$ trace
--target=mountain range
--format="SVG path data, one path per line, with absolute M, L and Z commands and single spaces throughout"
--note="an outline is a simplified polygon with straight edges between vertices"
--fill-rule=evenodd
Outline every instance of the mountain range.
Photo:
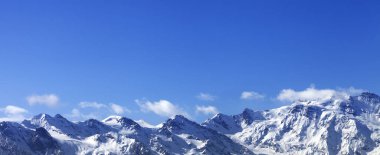
M 326 100 L 300 100 L 279 108 L 262 111 L 246 109 L 242 113 L 235 115 L 226 115 L 220 113 L 200 124 L 190 120 L 183 116 L 177 115 L 157 126 L 150 126 L 142 121 L 136 121 L 122 116 L 111 116 L 101 121 L 95 119 L 91 119 L 81 122 L 71 122 L 59 114 L 52 116 L 45 114 L 40 114 L 20 123 L 12 122 L 0 122 L 0 154 L 30 155 L 49 154 L 60 154 L 64 155 L 79 154 L 134 154 L 210 154 L 214 155 L 235 154 L 340 154 L 380 154 L 380 97 L 375 94 L 366 92 L 356 96 L 340 97 L 332 97 Z

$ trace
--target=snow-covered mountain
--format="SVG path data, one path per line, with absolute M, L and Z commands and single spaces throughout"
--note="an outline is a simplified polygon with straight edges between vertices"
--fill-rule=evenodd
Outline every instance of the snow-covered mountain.
M 225 134 L 236 142 L 245 146 L 256 153 L 271 154 L 277 153 L 290 154 L 380 154 L 380 149 L 379 145 L 380 139 L 380 97 L 374 94 L 368 93 L 363 93 L 358 96 L 353 96 L 346 98 L 335 98 L 325 101 L 300 101 L 296 102 L 291 105 L 275 109 L 264 111 L 254 111 L 247 109 L 241 114 L 230 116 L 219 114 L 208 120 L 201 125 Z
M 26 129 L 18 123 L 8 122 L 0 122 L 0 154 L 56 154 L 60 154 L 64 151 L 60 147 L 57 141 L 52 137 L 50 135 L 44 128 L 35 128 L 35 130 Z
M 20 123 L 0 122 L 0 154 L 139 154 L 271 154 L 380 154 L 380 97 L 371 93 L 362 93 L 362 95 L 346 97 L 333 97 L 328 100 L 321 100 L 297 101 L 290 105 L 266 111 L 254 111 L 246 108 L 241 114 L 233 115 L 218 114 L 204 122 L 199 124 L 179 115 L 169 119 L 157 127 L 142 121 L 136 121 L 120 116 L 111 116 L 101 121 L 93 119 L 82 122 L 74 123 L 57 114 L 53 117 L 46 114 L 41 114 Z

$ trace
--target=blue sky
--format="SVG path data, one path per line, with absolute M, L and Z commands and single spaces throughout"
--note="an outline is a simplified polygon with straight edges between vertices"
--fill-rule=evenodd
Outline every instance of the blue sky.
M 89 117 L 103 118 L 115 113 L 135 119 L 143 119 L 154 124 L 165 120 L 170 115 L 179 113 L 187 115 L 198 122 L 202 121 L 217 111 L 228 114 L 240 113 L 244 108 L 259 110 L 274 108 L 286 104 L 278 99 L 279 94 L 283 89 L 304 90 L 314 84 L 316 88 L 338 90 L 352 87 L 380 93 L 380 52 L 380 1 L 353 1 L 349 0 L 327 1 L 269 1 L 243 0 L 239 1 L 215 0 L 166 0 L 162 1 L 130 0 L 101 1 L 97 0 L 67 1 L 29 1 L 7 0 L 0 3 L 0 116 L 7 117 L 19 116 L 27 118 L 39 113 L 55 114 L 60 113 L 74 120 L 80 120 Z M 122 112 L 117 110 L 114 105 L 122 107 Z M 241 98 L 244 90 L 246 98 Z

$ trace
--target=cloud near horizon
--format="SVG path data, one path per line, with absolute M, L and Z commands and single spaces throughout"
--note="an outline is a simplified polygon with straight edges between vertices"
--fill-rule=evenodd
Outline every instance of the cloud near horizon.
M 92 102 L 82 101 L 84 102 L 80 102 L 79 105 L 80 108 L 97 108 L 95 109 L 106 108 L 107 106 L 107 105 L 100 103 L 96 102 Z
M 114 113 L 119 114 L 123 114 L 125 111 L 123 107 L 117 104 L 112 103 L 111 102 L 110 107 Z
M 277 97 L 278 100 L 283 101 L 292 101 L 290 102 L 301 100 L 320 100 L 322 101 L 327 100 L 333 98 L 340 98 L 345 99 L 350 96 L 353 95 L 357 95 L 365 91 L 366 90 L 361 89 L 357 89 L 353 87 L 351 87 L 347 89 L 336 89 L 338 90 L 330 89 L 316 89 L 316 88 L 312 86 L 302 91 L 298 91 L 291 89 L 283 89 L 279 94 Z
M 94 113 L 84 114 L 78 109 L 76 108 L 74 108 L 72 109 L 70 114 L 67 114 L 67 116 L 75 119 L 79 119 L 76 121 L 80 120 L 93 119 L 99 119 Z
M 0 108 L 0 111 L 4 113 L 6 116 L 7 117 L 2 117 L 1 116 L 0 121 L 9 121 L 18 122 L 24 120 L 25 118 L 24 114 L 28 112 L 29 111 L 23 108 L 12 105 L 7 105 L 6 107 L 2 108 Z
M 174 104 L 169 101 L 165 100 L 154 101 L 154 102 L 149 101 L 145 101 L 135 100 L 135 101 L 140 107 L 141 111 L 146 112 L 152 112 L 160 116 L 171 117 L 177 115 L 183 115 L 187 117 L 189 117 L 189 115 L 178 106 Z
M 259 93 L 254 91 L 243 91 L 241 94 L 240 98 L 243 100 L 255 100 L 264 99 L 265 97 L 265 95 Z
M 292 102 L 300 100 L 319 100 L 324 101 L 332 98 L 345 99 L 349 96 L 359 94 L 366 91 L 366 90 L 350 87 L 345 89 L 341 88 L 333 89 L 318 89 L 313 86 L 311 86 L 303 90 L 287 89 L 282 89 L 276 97 L 277 101 L 288 102 Z M 66 115 L 72 118 L 84 119 L 93 118 L 97 118 L 104 115 L 113 114 L 121 115 L 127 113 L 132 113 L 129 109 L 121 105 L 115 103 L 111 103 L 89 102 L 85 101 L 83 102 L 79 102 L 75 108 L 69 109 Z M 183 115 L 187 117 L 191 116 L 179 105 L 166 100 L 151 101 L 145 100 L 134 100 L 137 104 L 142 112 L 150 112 L 160 116 L 169 117 L 176 115 Z M 4 117 L 0 117 L 0 121 L 21 121 L 25 119 L 25 115 L 30 113 L 26 109 L 12 105 L 8 105 L 0 107 L 0 111 Z M 37 105 L 56 106 L 59 102 L 59 97 L 54 94 L 46 94 L 42 95 L 32 95 L 27 97 L 27 103 L 32 106 Z M 196 114 L 213 115 L 219 113 L 219 109 L 214 106 L 206 105 L 195 105 L 195 111 L 191 111 L 191 114 Z M 267 98 L 263 94 L 253 91 L 243 91 L 241 94 L 240 99 L 245 100 L 254 100 Z M 216 97 L 205 93 L 201 93 L 196 98 L 212 102 Z
M 59 97 L 57 95 L 53 94 L 46 94 L 42 95 L 32 95 L 27 97 L 26 99 L 29 105 L 31 105 L 31 106 L 40 104 L 41 105 L 45 105 L 50 107 L 58 105 L 59 101 Z
M 207 115 L 214 115 L 219 113 L 219 112 L 216 107 L 212 106 L 203 106 L 205 105 L 199 106 L 197 104 L 196 109 L 196 113 L 201 113 Z
M 79 103 L 78 106 L 80 109 L 77 108 L 73 108 L 70 115 L 69 113 L 68 115 L 73 118 L 89 119 L 87 118 L 97 118 L 95 114 L 96 113 L 103 113 L 108 111 L 109 112 L 119 115 L 123 114 L 126 112 L 130 113 L 131 111 L 128 109 L 127 108 L 115 103 L 103 104 L 104 103 L 94 102 L 83 101 Z M 91 108 L 93 109 L 91 113 L 83 113 L 81 109 L 87 109 L 87 108 Z

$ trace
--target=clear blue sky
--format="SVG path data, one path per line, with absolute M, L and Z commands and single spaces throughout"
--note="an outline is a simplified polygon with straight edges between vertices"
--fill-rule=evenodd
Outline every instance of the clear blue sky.
M 143 119 L 156 124 L 166 119 L 151 112 L 142 112 L 135 100 L 157 101 L 161 99 L 167 100 L 192 116 L 194 120 L 203 121 L 207 116 L 195 112 L 195 105 L 206 105 L 215 106 L 221 113 L 232 114 L 239 113 L 246 107 L 259 110 L 277 107 L 282 105 L 274 99 L 282 89 L 289 88 L 301 91 L 313 83 L 319 88 L 346 88 L 351 86 L 380 93 L 380 1 L 344 0 L 332 1 L 328 0 L 298 1 L 234 0 L 118 0 L 108 1 L 104 0 L 32 1 L 6 0 L 0 2 L 0 107 L 12 105 L 27 109 L 26 117 L 39 113 L 60 114 L 69 115 L 74 107 L 87 114 L 95 110 L 78 107 L 79 102 L 86 101 L 105 104 L 116 103 L 130 110 L 122 115 L 135 119 Z M 59 98 L 59 105 L 52 107 L 41 105 L 29 105 L 26 99 L 28 95 L 56 94 Z M 243 91 L 254 91 L 264 95 L 264 99 L 241 101 L 240 96 Z M 203 101 L 195 97 L 201 93 L 208 93 L 216 98 L 212 101 Z M 98 112 L 100 118 L 110 114 Z

